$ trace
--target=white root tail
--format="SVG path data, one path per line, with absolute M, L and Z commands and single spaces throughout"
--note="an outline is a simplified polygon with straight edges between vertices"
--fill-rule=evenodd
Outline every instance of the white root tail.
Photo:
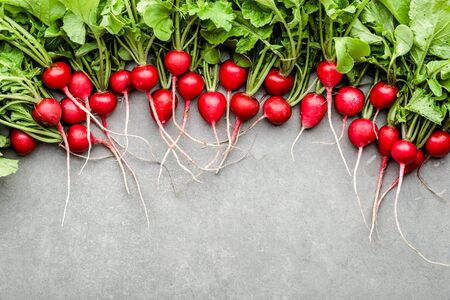
M 400 164 L 399 180 L 395 198 L 394 207 L 394 212 L 396 225 L 399 233 L 403 241 L 424 260 L 429 263 L 431 264 L 443 266 L 448 267 L 450 267 L 450 264 L 446 263 L 444 263 L 432 260 L 428 258 L 417 249 L 412 243 L 407 240 L 404 234 L 401 229 L 398 217 L 398 205 L 399 197 L 402 185 L 404 174 L 405 164 Z
M 349 176 L 351 176 L 351 173 L 349 167 L 347 163 L 344 155 L 341 148 L 339 140 L 333 125 L 332 120 L 331 114 L 332 102 L 332 88 L 328 88 L 326 89 L 327 93 L 327 112 L 329 125 L 334 137 L 338 150 Z
M 358 167 L 362 156 L 363 148 L 364 147 L 359 147 L 358 151 L 358 155 L 356 163 L 354 168 L 353 175 L 353 182 L 354 190 L 357 200 L 360 211 L 365 225 L 369 230 L 369 227 L 363 211 L 362 206 L 361 200 L 358 193 L 357 189 L 357 185 L 356 178 Z

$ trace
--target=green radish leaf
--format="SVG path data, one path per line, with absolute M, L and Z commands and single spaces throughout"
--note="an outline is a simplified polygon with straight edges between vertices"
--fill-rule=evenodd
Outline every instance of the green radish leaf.
M 374 29 L 377 34 L 381 36 L 386 32 L 394 32 L 394 25 L 393 16 L 384 5 L 377 1 L 370 1 L 365 7 L 361 16 L 361 21 L 368 26 Z
M 441 97 L 442 95 L 442 88 L 440 84 L 437 80 L 436 78 L 430 78 L 426 80 L 430 89 L 436 97 Z
M 0 148 L 2 148 L 9 147 L 10 143 L 9 138 L 5 136 L 0 135 Z
M 260 27 L 264 26 L 268 24 L 272 21 L 273 17 L 272 11 L 262 7 L 262 5 L 253 0 L 244 0 L 241 8 L 242 14 L 245 19 L 249 20 L 252 25 L 256 27 Z
M 129 52 L 129 51 L 122 47 L 120 47 L 118 51 L 118 54 L 121 60 L 122 59 L 124 61 L 131 61 L 133 59 Z
M 450 6 L 448 0 L 411 0 L 409 15 L 411 20 L 410 26 L 415 36 L 414 40 L 415 42 L 414 48 L 415 52 L 413 57 L 417 63 L 422 63 L 424 57 L 429 54 L 436 56 L 443 59 L 450 59 Z
M 90 1 L 82 0 L 58 0 L 69 10 L 74 14 L 81 18 L 83 22 L 90 26 L 96 26 L 96 19 L 97 9 L 101 0 L 88 0 Z
M 18 161 L 16 160 L 8 159 L 1 157 L 0 158 L 0 177 L 3 177 L 16 173 L 18 169 Z
M 220 62 L 220 53 L 217 47 L 212 47 L 211 45 L 207 45 L 201 52 L 201 56 L 207 63 L 212 65 L 219 64 Z
M 95 42 L 90 42 L 84 44 L 76 50 L 75 57 L 79 58 L 89 53 L 90 52 L 98 49 L 98 44 Z
M 410 0 L 379 0 L 390 12 L 397 20 L 399 23 L 404 24 L 408 24 L 410 19 L 409 18 L 408 13 L 410 9 Z
M 364 41 L 370 45 L 374 44 L 378 45 L 383 43 L 383 38 L 379 36 L 374 34 L 358 19 L 357 18 L 352 28 L 351 33 L 350 33 L 352 37 L 358 38 Z
M 222 28 L 227 31 L 230 31 L 232 27 L 232 23 L 235 18 L 234 12 L 231 3 L 227 1 L 223 0 L 220 0 L 213 2 L 197 1 L 197 9 L 194 11 L 200 20 L 209 20 L 218 28 Z
M 404 55 L 408 53 L 411 49 L 413 44 L 414 36 L 412 31 L 408 26 L 401 24 L 397 26 L 394 32 L 395 41 L 394 42 L 394 52 L 393 56 L 396 58 Z
M 169 1 L 153 0 L 148 1 L 144 11 L 143 12 L 143 19 L 146 25 L 153 29 L 155 35 L 159 40 L 164 41 L 169 41 L 171 37 L 174 30 L 172 16 L 171 18 L 172 9 L 172 5 Z
M 247 56 L 243 54 L 235 53 L 233 53 L 233 61 L 238 65 L 242 67 L 248 68 L 252 66 L 252 62 L 250 58 Z
M 350 37 L 338 37 L 333 39 L 335 43 L 335 48 L 337 59 L 337 70 L 343 74 L 347 73 L 353 68 L 355 61 L 357 61 L 361 58 L 370 55 L 371 51 L 369 45 L 365 42 L 359 39 Z
M 63 17 L 66 10 L 63 4 L 58 1 L 60 0 L 2 0 L 1 3 L 23 8 L 27 12 L 32 14 L 46 25 L 49 26 L 55 23 L 55 21 Z
M 63 19 L 63 24 L 62 28 L 66 33 L 70 40 L 78 44 L 82 45 L 85 43 L 86 31 L 83 19 L 81 17 L 70 12 L 67 12 Z
M 435 100 L 432 96 L 428 94 L 422 89 L 416 89 L 409 102 L 405 108 L 409 111 L 416 113 L 420 115 L 434 123 L 440 125 L 445 116 L 445 112 L 443 112 L 442 108 L 437 105 Z

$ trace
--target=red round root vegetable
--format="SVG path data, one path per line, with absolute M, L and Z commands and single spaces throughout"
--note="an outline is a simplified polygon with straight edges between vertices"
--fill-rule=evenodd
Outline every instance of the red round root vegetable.
M 143 92 L 148 92 L 155 87 L 158 82 L 158 73 L 156 68 L 152 65 L 141 65 L 133 68 L 131 72 L 130 77 L 131 85 L 137 90 Z
M 427 141 L 425 145 L 425 149 L 428 154 L 432 157 L 439 158 L 445 157 L 449 152 L 450 154 L 450 135 L 448 132 L 441 130 L 435 130 L 430 136 Z
M 190 101 L 194 99 L 201 94 L 205 86 L 204 81 L 202 76 L 197 73 L 193 72 L 189 72 L 181 76 L 177 81 L 177 89 L 182 98 L 186 101 Z
M 327 102 L 325 98 L 321 95 L 314 93 L 309 93 L 300 101 L 300 116 L 301 122 L 303 127 L 307 129 L 312 128 L 318 125 L 325 115 L 327 111 Z
M 332 61 L 323 61 L 318 64 L 318 65 L 316 69 L 316 72 L 319 79 L 323 85 L 327 88 L 333 88 L 342 80 L 343 76 L 337 69 L 336 66 L 337 68 L 336 62 Z
M 111 114 L 115 109 L 117 105 L 117 99 L 115 94 L 111 92 L 96 92 L 89 97 L 89 103 L 92 110 L 92 111 L 96 113 L 102 117 L 105 117 Z
M 86 113 L 73 103 L 73 101 L 67 98 L 66 98 L 61 101 L 62 114 L 61 119 L 64 123 L 65 123 L 70 125 L 80 123 L 86 121 Z M 78 102 L 82 105 L 85 105 L 80 101 Z
M 91 81 L 88 76 L 84 73 L 80 71 L 77 71 L 72 74 L 70 81 L 68 85 L 68 88 L 70 92 L 74 97 L 85 100 L 91 95 L 93 88 Z
M 396 86 L 390 85 L 384 82 L 378 82 L 372 89 L 369 96 L 369 100 L 372 105 L 378 110 L 389 108 L 397 98 L 398 89 Z
M 45 98 L 35 105 L 32 113 L 33 119 L 38 123 L 47 126 L 57 126 L 60 122 L 62 114 L 62 110 L 61 106 L 59 102 L 53 98 Z
M 348 130 L 348 134 L 350 141 L 355 147 L 360 148 L 364 147 L 370 144 L 376 140 L 376 134 L 378 130 L 377 126 L 374 127 L 372 121 L 364 118 L 356 119 L 350 124 Z
M 111 75 L 109 83 L 111 88 L 114 92 L 118 94 L 122 94 L 131 90 L 131 72 L 127 70 L 118 70 Z
M 413 162 L 410 163 L 405 166 L 405 175 L 406 175 L 412 172 L 420 167 L 425 162 L 426 158 L 424 152 L 420 149 L 418 149 L 416 155 L 416 157 Z
M 399 140 L 394 143 L 391 150 L 391 155 L 394 160 L 399 164 L 402 165 L 406 165 L 411 163 L 415 161 L 416 159 L 417 153 L 417 149 L 415 145 L 409 141 L 405 140 Z
M 246 82 L 247 76 L 247 69 L 239 66 L 230 59 L 222 64 L 219 69 L 219 79 L 220 83 L 226 90 L 230 91 L 235 90 L 239 88 Z
M 62 89 L 68 86 L 71 79 L 71 67 L 66 63 L 62 61 L 58 61 L 51 64 L 51 66 L 45 69 L 42 74 L 42 80 L 44 84 L 48 87 L 52 89 Z
M 171 118 L 173 114 L 172 105 L 172 94 L 169 90 L 165 89 L 159 89 L 152 93 L 152 97 L 154 102 L 155 109 L 158 117 L 163 126 Z M 150 110 L 153 120 L 155 117 L 152 110 Z M 175 96 L 175 106 L 177 106 L 178 100 Z
M 198 107 L 200 114 L 204 120 L 210 124 L 214 124 L 221 119 L 225 112 L 226 108 L 226 98 L 222 93 L 218 92 L 209 91 L 204 93 L 199 97 L 198 102 Z
M 394 126 L 390 125 L 386 125 L 382 127 L 381 127 L 378 133 L 378 149 L 379 153 L 383 156 L 390 157 L 393 144 L 397 141 L 400 140 L 400 133 L 398 129 Z
M 345 86 L 340 88 L 336 94 L 334 100 L 334 102 L 337 112 L 344 116 L 352 117 L 358 114 L 363 110 L 365 98 L 363 92 L 359 88 L 352 86 Z
M 174 76 L 178 76 L 183 74 L 189 70 L 189 67 L 191 62 L 191 58 L 189 54 L 187 52 L 178 50 L 170 50 L 166 55 L 164 58 L 164 65 L 167 70 Z
M 230 104 L 231 111 L 233 112 L 240 121 L 246 121 L 256 116 L 259 111 L 259 102 L 255 98 L 244 93 L 235 93 L 231 99 Z
M 69 146 L 70 150 L 75 153 L 81 153 L 86 152 L 89 148 L 89 142 L 87 133 L 87 129 L 84 125 L 78 124 L 76 124 L 69 127 L 67 133 L 67 139 Z M 94 144 L 94 139 L 92 135 L 93 134 L 90 134 L 90 138 L 91 144 Z
M 294 84 L 294 76 L 291 74 L 287 76 L 283 76 L 278 69 L 272 68 L 267 75 L 264 81 L 264 86 L 267 92 L 271 95 L 278 96 L 283 95 L 291 91 Z
M 21 156 L 25 156 L 33 152 L 37 145 L 37 140 L 32 137 L 26 133 L 20 130 L 16 129 L 12 129 L 10 133 L 10 142 L 12 147 L 17 154 Z
M 287 102 L 283 97 L 279 96 L 271 96 L 264 102 L 263 107 L 264 117 L 268 120 L 275 125 L 280 125 L 286 122 L 290 119 L 292 112 L 291 106 Z

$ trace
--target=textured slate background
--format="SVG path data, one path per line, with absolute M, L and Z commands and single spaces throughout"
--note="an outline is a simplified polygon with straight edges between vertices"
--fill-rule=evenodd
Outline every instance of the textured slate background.
M 90 162 L 82 175 L 78 175 L 83 160 L 74 158 L 72 164 L 73 190 L 65 227 L 60 227 L 65 197 L 65 152 L 52 145 L 41 145 L 32 155 L 21 160 L 21 169 L 16 175 L 0 179 L 0 299 L 56 299 L 129 298 L 133 299 L 282 298 L 448 299 L 450 292 L 450 269 L 429 265 L 423 261 L 402 242 L 396 230 L 393 215 L 393 194 L 384 204 L 380 212 L 378 238 L 370 244 L 352 189 L 352 180 L 346 173 L 335 146 L 314 144 L 313 141 L 331 141 L 331 133 L 326 122 L 304 134 L 296 148 L 296 161 L 292 162 L 289 153 L 290 145 L 298 130 L 298 107 L 292 118 L 284 127 L 275 127 L 263 122 L 253 131 L 240 139 L 239 145 L 245 152 L 254 144 L 245 160 L 223 171 L 220 175 L 203 174 L 201 184 L 193 182 L 187 174 L 178 168 L 172 156 L 167 165 L 173 178 L 174 192 L 166 172 L 159 186 L 155 183 L 159 166 L 128 157 L 140 179 L 150 215 L 150 229 L 146 224 L 141 204 L 132 183 L 132 195 L 126 194 L 118 167 L 113 159 Z M 399 207 L 400 219 L 406 235 L 426 254 L 440 261 L 450 261 L 450 204 L 435 198 L 421 186 L 414 175 L 405 180 Z M 165 148 L 150 117 L 145 96 L 135 93 L 132 97 L 130 132 L 146 137 L 151 141 L 155 155 L 160 159 Z M 369 215 L 379 163 L 375 147 L 371 146 L 364 153 L 358 180 L 365 213 Z M 429 162 L 423 170 L 424 175 L 437 191 L 450 200 L 448 181 L 450 172 L 448 159 Z M 195 105 L 187 128 L 196 136 L 212 140 L 210 129 L 200 118 Z M 198 160 L 204 162 L 213 156 L 213 150 L 202 149 L 184 139 L 183 144 Z M 132 139 L 130 151 L 151 160 L 149 149 L 142 142 Z M 125 107 L 120 106 L 109 121 L 113 129 L 122 130 Z M 345 139 L 342 144 L 347 158 L 352 168 L 356 157 L 356 151 Z M 394 178 L 397 168 L 393 163 L 389 168 L 386 183 Z M 98 145 L 93 154 L 99 156 L 108 153 Z M 231 159 L 239 158 L 243 152 L 236 151 Z M 336 129 L 340 123 L 339 117 L 334 114 Z

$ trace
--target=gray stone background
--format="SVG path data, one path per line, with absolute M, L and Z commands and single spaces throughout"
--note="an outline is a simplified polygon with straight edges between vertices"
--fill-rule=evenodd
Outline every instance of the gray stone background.
M 159 166 L 126 156 L 139 175 L 150 216 L 150 225 L 148 229 L 139 197 L 129 176 L 133 195 L 126 194 L 117 163 L 112 159 L 89 162 L 82 175 L 78 175 L 83 159 L 72 159 L 72 192 L 65 227 L 60 226 L 66 193 L 65 152 L 54 145 L 40 145 L 31 156 L 21 159 L 19 173 L 0 180 L 0 299 L 92 299 L 96 298 L 137 299 L 237 299 L 301 298 L 316 299 L 450 299 L 450 269 L 431 265 L 423 261 L 401 241 L 394 223 L 392 193 L 381 208 L 378 227 L 379 235 L 371 244 L 353 193 L 351 179 L 346 173 L 335 146 L 315 144 L 314 141 L 331 141 L 332 135 L 325 119 L 318 128 L 305 132 L 296 148 L 296 161 L 292 162 L 289 152 L 291 143 L 300 128 L 297 106 L 289 123 L 277 128 L 264 121 L 238 141 L 242 151 L 235 151 L 231 159 L 235 159 L 251 148 L 245 160 L 222 171 L 219 175 L 205 174 L 201 177 L 203 183 L 192 182 L 189 175 L 178 168 L 172 156 L 167 165 L 173 180 L 174 191 L 166 172 L 159 186 L 156 181 Z M 399 207 L 400 221 L 408 238 L 427 255 L 437 260 L 450 262 L 450 203 L 439 200 L 422 187 L 414 174 L 405 179 Z M 131 118 L 129 132 L 149 139 L 156 157 L 160 159 L 166 149 L 149 114 L 147 100 L 143 94 L 133 93 L 131 101 Z M 358 185 L 366 215 L 370 212 L 380 160 L 375 147 L 370 145 L 364 152 L 358 179 Z M 423 174 L 436 190 L 449 200 L 448 181 L 450 172 L 448 159 L 430 161 L 423 169 Z M 200 117 L 194 102 L 187 129 L 196 136 L 212 141 L 212 131 Z M 207 162 L 214 152 L 183 139 L 182 144 L 198 161 Z M 147 145 L 131 138 L 130 152 L 151 160 Z M 110 119 L 112 129 L 119 131 L 123 128 L 124 106 L 120 105 Z M 356 151 L 345 138 L 341 144 L 352 168 L 356 159 Z M 385 187 L 396 176 L 397 166 L 391 163 L 385 182 Z M 93 155 L 100 156 L 109 152 L 97 145 Z M 335 128 L 340 127 L 340 117 L 334 113 Z M 225 121 L 221 121 L 220 131 L 223 137 Z M 166 127 L 174 133 L 173 123 Z

